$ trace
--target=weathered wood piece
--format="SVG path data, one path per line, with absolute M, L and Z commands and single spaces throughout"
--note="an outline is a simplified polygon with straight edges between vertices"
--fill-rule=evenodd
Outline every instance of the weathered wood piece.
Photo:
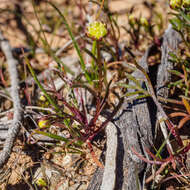
M 119 136 L 118 136 L 117 159 L 116 184 L 115 189 L 120 190 L 134 190 L 143 188 L 143 172 L 145 168 L 145 163 L 141 160 L 133 153 L 132 149 L 146 157 L 146 153 L 143 148 L 150 148 L 152 143 L 153 138 L 153 134 L 155 123 L 157 119 L 157 110 L 155 105 L 150 98 L 144 98 L 130 102 L 125 101 L 116 117 L 114 118 L 114 122 L 117 127 Z M 173 30 L 170 25 L 162 37 L 162 44 L 161 49 L 162 53 L 161 64 L 158 66 L 157 71 L 154 75 L 150 74 L 150 78 L 155 81 L 155 77 L 157 84 L 156 94 L 168 97 L 169 90 L 163 85 L 171 80 L 171 76 L 168 72 L 168 69 L 172 69 L 173 67 L 172 63 L 169 60 L 169 52 L 176 50 L 181 40 L 181 39 L 177 32 Z M 102 176 L 103 170 L 97 169 L 87 190 L 99 190 L 101 185 Z M 151 46 L 146 52 L 139 64 L 148 72 L 147 58 L 151 52 Z M 140 71 L 137 70 L 133 72 L 133 76 L 137 78 L 145 78 Z M 143 88 L 145 86 L 143 82 L 140 83 Z
M 105 190 L 109 189 L 110 190 L 114 190 L 116 179 L 116 164 L 117 148 L 118 144 L 117 137 L 117 130 L 115 126 L 112 122 L 109 122 L 106 127 L 105 132 L 106 130 L 106 153 L 104 170 L 102 182 L 101 186 L 101 190 Z M 107 119 L 100 117 L 101 122 L 102 121 L 104 121 Z
M 175 53 L 177 49 L 179 44 L 182 40 L 179 34 L 179 33 L 172 29 L 172 25 L 169 25 L 168 29 L 166 30 L 164 35 L 163 36 L 163 40 L 161 48 L 162 55 L 161 56 L 161 63 L 159 67 L 158 66 L 157 83 L 157 88 L 156 93 L 157 91 L 157 95 L 167 98 L 169 93 L 169 91 L 167 87 L 166 86 L 167 83 L 171 81 L 171 73 L 167 71 L 173 69 L 173 64 L 169 59 L 170 55 L 170 52 Z
M 118 136 L 117 159 L 116 183 L 115 189 L 138 189 L 139 186 L 138 173 L 144 169 L 145 165 L 142 160 L 139 159 L 131 150 L 133 147 L 138 153 L 143 154 L 143 151 L 141 147 L 145 142 L 147 147 L 151 146 L 150 145 L 149 141 L 152 139 L 151 120 L 146 102 L 148 101 L 146 99 L 138 100 L 138 101 L 137 100 L 130 102 L 125 101 L 117 115 L 114 119 L 114 122 L 117 127 L 119 136 Z M 88 188 L 88 190 L 97 190 L 101 183 L 101 181 L 97 179 L 97 173 L 101 174 L 100 170 L 98 169 L 95 175 L 96 181 L 93 177 L 92 182 Z M 146 61 L 147 60 L 148 52 L 144 55 L 146 56 L 141 59 L 140 63 L 143 68 L 147 70 L 148 68 Z M 145 77 L 137 70 L 133 72 L 133 77 Z M 143 87 L 143 82 L 142 85 Z
M 13 57 L 12 50 L 12 49 L 8 41 L 6 40 L 0 30 L 0 45 L 1 49 L 5 55 L 7 61 L 11 84 L 11 95 L 13 102 L 14 114 L 11 126 L 8 130 L 7 135 L 7 137 L 4 143 L 3 149 L 0 153 L 0 167 L 1 167 L 5 164 L 9 157 L 11 153 L 14 142 L 18 133 L 20 129 L 21 123 L 22 122 L 23 110 L 21 106 L 21 103 L 19 95 L 19 91 L 18 86 L 19 88 L 19 82 L 17 68 L 16 69 L 17 64 L 17 60 Z

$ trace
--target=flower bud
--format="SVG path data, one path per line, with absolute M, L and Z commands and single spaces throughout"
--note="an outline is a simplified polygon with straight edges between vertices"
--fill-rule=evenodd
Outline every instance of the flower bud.
M 90 23 L 88 27 L 87 28 L 87 35 L 91 38 L 96 39 L 94 40 L 99 40 L 103 38 L 103 37 L 107 35 L 108 32 L 106 28 L 105 24 L 104 24 L 101 22 L 96 21 L 91 23 Z
M 173 9 L 179 9 L 180 8 L 182 4 L 182 0 L 170 0 L 170 8 Z
M 50 127 L 50 123 L 49 120 L 44 119 L 40 119 L 38 123 L 39 128 L 45 128 Z
M 190 0 L 183 0 L 183 7 L 186 8 L 190 8 Z
M 128 20 L 129 18 L 129 23 L 133 25 L 136 23 L 136 19 L 135 19 L 134 15 L 129 15 Z
M 146 18 L 142 17 L 141 16 L 140 21 L 141 25 L 147 27 L 149 24 Z
M 39 178 L 36 182 L 37 185 L 41 187 L 46 187 L 47 185 L 47 184 L 43 178 Z
M 44 95 L 41 95 L 39 98 L 39 100 L 44 101 L 42 102 L 46 101 L 46 99 Z

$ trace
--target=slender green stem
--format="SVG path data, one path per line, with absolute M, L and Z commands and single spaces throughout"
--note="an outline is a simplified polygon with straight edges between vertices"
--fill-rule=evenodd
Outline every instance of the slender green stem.
M 96 49 L 97 45 L 96 40 L 94 40 L 92 46 L 92 53 L 96 58 L 97 56 L 97 47 Z M 93 58 L 91 65 L 92 63 L 92 68 L 95 69 L 94 59 Z
M 71 74 L 73 75 L 74 73 L 70 68 L 63 63 L 62 62 L 55 54 L 52 50 L 47 40 L 44 32 L 43 29 L 41 22 L 38 16 L 36 8 L 34 2 L 32 1 L 35 15 L 37 19 L 40 26 L 40 32 L 41 30 L 42 31 L 43 37 L 41 36 L 41 31 L 40 34 L 39 32 L 38 32 L 34 26 L 33 24 L 32 26 L 33 28 L 36 33 L 38 33 L 39 33 L 39 35 L 39 37 L 43 44 L 45 52 L 50 55 L 52 55 L 50 56 L 54 59 L 58 66 L 59 70 L 62 70 L 62 66 L 64 67 L 65 71 L 66 71 Z
M 97 47 L 97 55 L 98 65 L 99 69 L 98 67 L 99 75 L 99 86 L 98 84 L 99 95 L 102 91 L 102 66 L 101 59 L 100 46 L 100 42 L 98 41 L 96 41 Z

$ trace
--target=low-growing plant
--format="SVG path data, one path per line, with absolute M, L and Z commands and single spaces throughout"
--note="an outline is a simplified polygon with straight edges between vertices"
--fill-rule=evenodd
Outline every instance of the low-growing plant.
M 174 17 L 170 21 L 174 29 L 179 32 L 185 45 L 183 50 L 177 55 L 171 53 L 171 60 L 178 69 L 169 71 L 178 77 L 177 80 L 169 84 L 170 87 L 176 88 L 180 88 L 183 94 L 182 101 L 186 109 L 186 113 L 172 113 L 168 117 L 159 103 L 154 91 L 150 78 L 146 72 L 137 62 L 136 56 L 127 46 L 125 50 L 130 54 L 130 59 L 129 68 L 123 70 L 122 63 L 125 59 L 122 51 L 119 47 L 120 30 L 114 17 L 110 12 L 104 1 L 93 2 L 99 5 L 100 9 L 95 17 L 96 18 L 92 23 L 88 23 L 85 30 L 86 32 L 84 43 L 88 43 L 92 46 L 90 50 L 80 46 L 75 38 L 70 25 L 65 16 L 57 6 L 51 2 L 47 2 L 58 13 L 64 24 L 68 32 L 78 56 L 81 68 L 81 72 L 77 77 L 72 80 L 67 78 L 68 69 L 66 67 L 54 53 L 45 38 L 45 35 L 40 37 L 49 54 L 58 64 L 57 69 L 54 69 L 55 74 L 63 80 L 68 89 L 66 93 L 70 98 L 66 98 L 62 91 L 58 91 L 52 79 L 49 86 L 44 86 L 38 79 L 36 74 L 30 63 L 29 59 L 25 55 L 25 61 L 29 69 L 37 84 L 43 93 L 43 95 L 51 107 L 52 112 L 47 112 L 41 118 L 38 124 L 40 126 L 32 132 L 40 134 L 53 138 L 59 142 L 62 141 L 63 152 L 79 153 L 83 154 L 85 143 L 88 147 L 94 160 L 98 166 L 103 167 L 96 157 L 92 146 L 92 142 L 95 136 L 100 133 L 114 116 L 122 103 L 124 96 L 134 99 L 138 99 L 151 97 L 155 103 L 158 109 L 165 117 L 162 122 L 167 126 L 170 133 L 157 150 L 155 147 L 155 154 L 146 148 L 146 152 L 152 160 L 145 158 L 133 149 L 133 153 L 146 162 L 155 166 L 155 174 L 150 176 L 147 180 L 147 184 L 154 179 L 156 175 L 161 174 L 167 179 L 168 171 L 176 171 L 177 165 L 183 165 L 185 155 L 190 148 L 190 145 L 184 146 L 178 130 L 179 128 L 183 127 L 186 122 L 190 120 L 189 113 L 190 113 L 189 96 L 190 77 L 189 62 L 189 53 L 190 45 L 189 41 L 190 21 L 188 1 L 184 1 L 170 2 L 171 8 L 175 10 Z M 151 19 L 147 19 L 143 17 L 136 18 L 128 14 L 129 28 L 123 27 L 130 35 L 130 39 L 135 49 L 138 49 L 141 45 L 140 36 L 146 36 L 148 40 L 160 47 L 160 41 L 154 29 L 155 25 L 151 23 Z M 113 109 L 111 115 L 102 123 L 98 123 L 99 117 L 108 102 L 109 93 L 112 91 L 119 100 L 117 105 Z M 127 82 L 120 82 L 121 78 L 117 80 L 117 84 L 112 87 L 112 80 L 107 81 L 107 70 L 110 65 L 121 65 L 120 75 L 123 75 Z M 80 89 L 84 89 L 93 95 L 95 105 L 95 110 L 93 115 L 90 119 L 87 112 L 84 98 Z M 50 128 L 52 125 L 69 132 L 68 137 L 51 132 Z M 173 136 L 174 140 L 178 143 L 179 148 L 173 152 L 167 145 L 170 136 Z M 142 79 L 135 78 L 131 74 L 134 70 L 138 70 L 144 75 L 146 87 L 141 86 Z M 103 50 L 110 54 L 115 62 L 106 62 L 101 54 Z M 171 118 L 183 116 L 177 127 L 172 123 Z M 107 17 L 108 22 L 105 24 L 100 18 L 100 11 L 103 11 Z M 118 86 L 123 88 L 120 90 L 122 97 L 118 96 L 115 90 Z M 85 62 L 84 55 L 90 56 L 90 66 Z M 166 158 L 161 155 L 166 149 L 169 156 Z M 128 81 L 132 81 L 134 85 L 129 84 Z M 154 182 L 151 189 L 155 188 Z M 37 12 L 35 9 L 36 17 L 38 18 Z M 40 19 L 37 19 L 41 27 Z M 135 91 L 127 91 L 132 88 Z M 161 167 L 156 167 L 158 164 Z
M 98 18 L 100 13 L 97 13 L 96 20 L 91 23 L 89 23 L 86 29 L 86 38 L 92 45 L 92 50 L 81 48 L 75 38 L 71 28 L 66 18 L 60 10 L 51 1 L 46 3 L 53 7 L 62 19 L 72 41 L 79 58 L 81 69 L 80 75 L 75 80 L 69 80 L 66 73 L 67 69 L 61 69 L 65 67 L 60 60 L 51 49 L 50 45 L 49 45 L 43 32 L 42 25 L 37 13 L 37 9 L 33 3 L 35 13 L 40 26 L 42 36 L 40 37 L 47 51 L 58 64 L 58 71 L 56 68 L 54 73 L 64 81 L 66 87 L 69 89 L 66 96 L 70 95 L 70 99 L 65 98 L 65 96 L 61 91 L 57 91 L 53 80 L 50 81 L 50 85 L 44 86 L 38 79 L 36 72 L 32 67 L 29 60 L 25 54 L 25 61 L 36 83 L 43 93 L 42 101 L 48 101 L 52 111 L 51 113 L 48 112 L 40 118 L 37 129 L 32 132 L 36 133 L 47 136 L 56 140 L 59 142 L 63 140 L 63 152 L 78 153 L 84 154 L 84 142 L 88 147 L 94 160 L 98 166 L 103 167 L 96 157 L 92 147 L 92 142 L 95 136 L 101 132 L 116 113 L 122 101 L 122 99 L 112 112 L 112 114 L 102 123 L 98 124 L 98 120 L 100 115 L 108 101 L 112 80 L 107 81 L 106 72 L 107 67 L 102 56 L 101 52 L 108 42 L 104 41 L 104 38 L 110 35 L 113 40 L 113 33 L 116 34 L 112 30 L 108 30 L 106 25 Z M 86 110 L 84 98 L 81 93 L 81 89 L 85 89 L 91 93 L 96 103 L 94 115 L 90 118 Z M 65 137 L 49 131 L 52 125 L 61 128 L 61 130 L 69 131 L 69 136 Z M 83 57 L 85 52 L 87 54 L 92 58 L 90 68 L 87 69 L 86 64 Z M 100 11 L 104 10 L 104 0 L 102 2 Z M 111 24 L 113 19 L 109 18 Z M 114 43 L 116 43 L 116 39 L 114 37 Z M 113 54 L 117 54 L 117 52 L 112 52 Z

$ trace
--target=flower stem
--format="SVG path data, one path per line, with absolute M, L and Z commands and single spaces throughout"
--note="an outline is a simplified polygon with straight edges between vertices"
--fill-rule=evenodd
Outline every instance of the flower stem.
M 101 94 L 102 90 L 102 68 L 101 57 L 100 46 L 100 42 L 98 41 L 96 41 L 97 47 L 97 56 L 98 64 L 99 70 L 98 68 L 99 76 L 99 82 L 98 86 L 99 96 Z

